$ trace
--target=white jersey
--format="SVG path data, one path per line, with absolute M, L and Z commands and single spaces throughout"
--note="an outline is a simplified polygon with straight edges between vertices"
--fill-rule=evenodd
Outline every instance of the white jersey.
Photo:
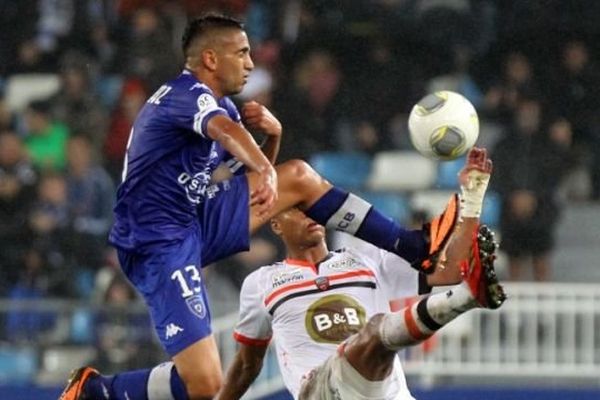
M 288 259 L 281 262 L 259 268 L 245 279 L 240 296 L 240 318 L 233 336 L 241 343 L 252 345 L 266 345 L 273 337 L 284 383 L 296 399 L 303 376 L 327 360 L 335 351 L 340 343 L 361 329 L 374 314 L 389 311 L 390 299 L 413 296 L 418 293 L 418 274 L 407 262 L 392 254 L 370 246 L 361 246 L 361 253 L 346 249 L 330 253 L 324 261 L 315 265 L 303 261 Z M 394 371 L 400 383 L 398 399 L 411 399 L 400 363 L 396 362 Z

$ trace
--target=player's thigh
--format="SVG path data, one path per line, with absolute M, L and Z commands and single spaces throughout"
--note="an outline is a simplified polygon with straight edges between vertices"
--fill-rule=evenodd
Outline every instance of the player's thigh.
M 258 217 L 254 207 L 250 208 L 250 230 L 254 231 L 272 217 L 291 207 L 297 206 L 302 209 L 306 209 L 310 206 L 333 186 L 323 178 L 305 162 L 300 160 L 291 160 L 275 166 L 278 176 L 278 198 L 273 207 L 268 214 L 260 218 Z M 257 189 L 259 183 L 258 174 L 254 172 L 247 173 L 250 194 Z
M 148 254 L 141 254 L 119 251 L 119 257 L 123 270 L 134 286 L 143 297 L 149 309 L 157 336 L 167 353 L 173 356 L 212 333 L 210 324 L 211 320 L 206 289 L 201 273 L 201 262 L 198 233 L 192 231 L 184 240 L 157 248 Z
M 219 389 L 222 383 L 222 379 L 221 364 L 217 346 L 213 335 L 210 335 L 196 342 L 172 357 L 179 375 L 185 384 L 188 394 L 191 399 L 195 399 L 212 398 Z
M 245 175 L 240 175 L 210 186 L 207 190 L 204 201 L 197 207 L 201 237 L 202 267 L 239 252 L 248 250 L 250 233 L 249 222 L 249 193 L 248 180 Z

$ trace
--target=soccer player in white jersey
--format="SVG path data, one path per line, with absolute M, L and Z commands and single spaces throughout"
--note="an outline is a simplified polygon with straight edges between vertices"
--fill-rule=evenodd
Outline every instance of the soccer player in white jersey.
M 330 253 L 325 242 L 325 229 L 295 207 L 271 219 L 272 230 L 285 242 L 288 257 L 284 261 L 260 268 L 246 278 L 241 291 L 240 318 L 233 335 L 241 345 L 217 399 L 239 399 L 259 374 L 268 344 L 274 338 L 280 368 L 285 384 L 295 399 L 399 399 L 413 399 L 408 389 L 397 355 L 398 349 L 421 342 L 463 312 L 477 307 L 498 308 L 506 297 L 496 278 L 493 266 L 495 244 L 491 232 L 484 226 L 480 227 L 478 218 L 492 165 L 486 158 L 470 157 L 461 174 L 462 200 L 459 221 L 446 248 L 464 255 L 462 261 L 448 257 L 435 261 L 435 272 L 425 277 L 429 285 L 456 284 L 447 291 L 427 296 L 399 312 L 390 313 L 389 301 L 414 292 L 418 279 L 418 272 L 412 270 L 407 262 L 383 250 L 357 252 L 347 249 Z

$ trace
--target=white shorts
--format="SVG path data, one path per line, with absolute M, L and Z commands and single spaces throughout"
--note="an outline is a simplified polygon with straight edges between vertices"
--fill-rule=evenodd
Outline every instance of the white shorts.
M 352 367 L 345 357 L 337 353 L 331 356 L 320 366 L 311 371 L 301 384 L 298 400 L 414 400 L 407 388 L 403 375 L 400 379 L 397 374 L 393 373 L 384 380 L 380 381 L 370 381 L 366 379 Z

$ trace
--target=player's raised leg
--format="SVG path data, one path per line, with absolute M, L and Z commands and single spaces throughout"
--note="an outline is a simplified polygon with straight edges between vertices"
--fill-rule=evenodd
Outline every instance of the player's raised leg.
M 372 381 L 381 380 L 388 376 L 397 350 L 420 342 L 428 338 L 438 330 L 461 314 L 474 308 L 482 308 L 495 309 L 501 306 L 506 297 L 502 287 L 498 282 L 494 268 L 496 244 L 491 231 L 485 226 L 481 226 L 472 242 L 472 255 L 469 261 L 464 261 L 462 265 L 463 282 L 446 291 L 428 296 L 398 312 L 375 315 L 361 332 L 351 339 L 345 348 L 344 354 L 350 364 L 365 378 Z

